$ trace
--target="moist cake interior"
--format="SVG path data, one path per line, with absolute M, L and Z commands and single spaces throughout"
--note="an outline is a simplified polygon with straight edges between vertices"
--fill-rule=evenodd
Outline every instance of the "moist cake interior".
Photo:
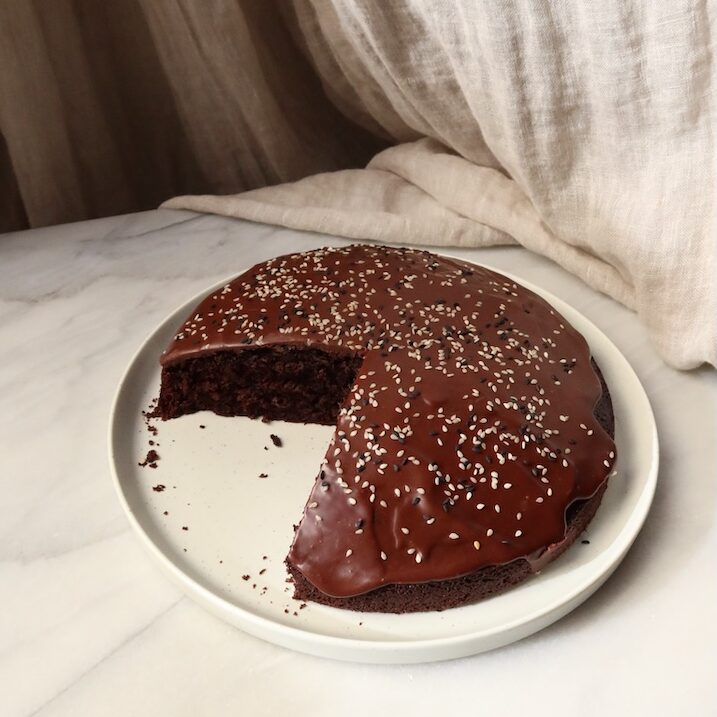
M 168 366 L 165 370 L 158 411 L 164 420 L 203 410 L 209 410 L 221 416 L 242 416 L 328 425 L 335 425 L 340 405 L 353 382 L 361 364 L 361 357 L 353 352 L 326 351 L 315 347 L 293 347 L 272 346 L 220 352 Z

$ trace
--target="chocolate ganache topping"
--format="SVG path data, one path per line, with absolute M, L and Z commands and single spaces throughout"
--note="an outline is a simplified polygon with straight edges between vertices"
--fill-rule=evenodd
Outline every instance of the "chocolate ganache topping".
M 536 559 L 566 534 L 566 510 L 574 501 L 591 497 L 607 479 L 615 459 L 615 445 L 592 414 L 602 391 L 585 339 L 541 298 L 502 275 L 474 265 L 411 249 L 356 245 L 287 255 L 261 263 L 206 298 L 183 326 L 162 358 L 163 365 L 220 351 L 243 351 L 262 346 L 308 346 L 360 356 L 363 361 L 338 413 L 336 429 L 298 526 L 287 560 L 324 594 L 346 598 L 392 583 L 415 583 L 448 579 L 521 558 Z

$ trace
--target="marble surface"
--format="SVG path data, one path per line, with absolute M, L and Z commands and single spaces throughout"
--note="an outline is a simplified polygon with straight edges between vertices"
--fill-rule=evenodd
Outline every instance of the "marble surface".
M 390 714 L 434 715 L 460 709 L 492 715 L 717 714 L 717 527 L 717 373 L 709 368 L 683 374 L 667 367 L 655 353 L 635 315 L 543 259 L 515 247 L 456 251 L 544 286 L 590 317 L 624 352 L 644 384 L 655 411 L 661 443 L 661 470 L 655 502 L 643 531 L 621 567 L 599 592 L 566 618 L 528 639 L 491 653 L 445 663 L 392 667 L 338 663 L 293 653 L 244 634 L 202 611 L 165 579 L 145 555 L 121 511 L 109 477 L 106 442 L 108 411 L 120 376 L 137 347 L 160 320 L 194 293 L 231 273 L 270 256 L 343 240 L 216 217 L 164 210 L 0 236 L 0 491 L 0 715 L 175 715 Z

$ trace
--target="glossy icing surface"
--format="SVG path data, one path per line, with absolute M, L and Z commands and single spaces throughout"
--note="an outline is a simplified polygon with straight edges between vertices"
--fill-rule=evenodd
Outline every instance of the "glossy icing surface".
M 602 391 L 586 342 L 546 302 L 504 276 L 473 265 L 419 251 L 373 246 L 355 246 L 287 255 L 259 264 L 201 302 L 161 359 L 164 365 L 212 352 L 275 345 L 319 346 L 331 351 L 358 353 L 364 360 L 339 412 L 336 430 L 308 500 L 288 558 L 322 592 L 339 598 L 362 593 L 389 583 L 411 583 L 452 578 L 486 566 L 538 555 L 565 535 L 565 510 L 576 499 L 592 496 L 611 472 L 616 447 L 592 414 Z

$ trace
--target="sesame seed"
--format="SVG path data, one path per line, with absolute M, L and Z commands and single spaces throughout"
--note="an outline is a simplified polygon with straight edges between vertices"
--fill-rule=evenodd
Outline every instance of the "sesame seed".
M 459 539 L 460 536 L 456 533 L 455 532 L 451 532 L 448 537 L 452 540 L 456 540 Z

